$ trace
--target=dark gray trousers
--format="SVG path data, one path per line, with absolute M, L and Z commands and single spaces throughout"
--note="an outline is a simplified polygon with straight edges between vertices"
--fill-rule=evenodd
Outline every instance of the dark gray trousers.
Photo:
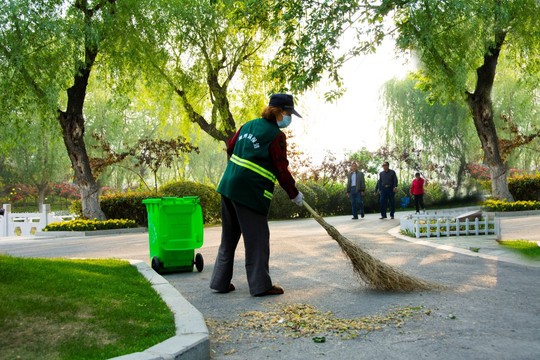
M 267 216 L 259 213 L 222 195 L 221 207 L 222 221 L 222 232 L 221 241 L 210 284 L 210 288 L 222 292 L 227 292 L 233 276 L 234 256 L 241 234 L 244 238 L 245 256 L 245 265 L 250 294 L 257 295 L 269 290 L 273 285 L 269 273 L 269 260 L 270 252 L 269 239 L 270 235 Z

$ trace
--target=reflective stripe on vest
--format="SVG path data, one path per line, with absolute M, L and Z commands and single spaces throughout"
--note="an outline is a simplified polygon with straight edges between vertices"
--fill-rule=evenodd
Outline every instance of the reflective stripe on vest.
M 271 172 L 256 164 L 250 161 L 241 158 L 233 154 L 230 160 L 234 163 L 238 165 L 246 168 L 253 171 L 274 183 L 276 182 L 276 178 Z M 269 197 L 267 196 L 266 195 L 266 191 L 264 196 Z
M 269 199 L 272 200 L 273 196 L 274 195 L 270 192 L 266 190 L 264 190 L 264 196 Z

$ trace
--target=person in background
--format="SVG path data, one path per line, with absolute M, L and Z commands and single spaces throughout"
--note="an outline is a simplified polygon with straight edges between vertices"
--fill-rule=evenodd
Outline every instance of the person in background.
M 410 194 L 414 196 L 415 205 L 416 209 L 416 214 L 419 214 L 419 208 L 421 207 L 423 212 L 425 211 L 424 200 L 423 202 L 424 188 L 424 180 L 425 179 L 421 178 L 420 173 L 417 172 L 411 186 Z
M 350 199 L 352 207 L 352 215 L 354 220 L 358 219 L 358 208 L 360 211 L 360 215 L 363 219 L 365 215 L 364 212 L 363 198 L 365 189 L 365 181 L 363 173 L 360 171 L 358 171 L 358 166 L 355 162 L 351 166 L 351 172 L 349 172 L 347 182 L 347 197 Z
M 270 237 L 268 222 L 268 215 L 276 179 L 295 204 L 302 206 L 303 194 L 295 187 L 295 181 L 288 169 L 286 142 L 286 136 L 280 129 L 286 128 L 292 121 L 291 114 L 301 117 L 295 109 L 292 95 L 284 94 L 273 94 L 268 105 L 263 110 L 260 118 L 248 122 L 241 127 L 227 145 L 228 163 L 217 190 L 221 195 L 222 231 L 221 243 L 218 252 L 209 287 L 219 293 L 227 293 L 236 289 L 232 281 L 235 251 L 241 235 L 243 235 L 245 251 L 245 265 L 249 290 L 252 296 L 278 295 L 285 293 L 283 288 L 273 284 L 269 273 Z
M 396 174 L 393 170 L 389 169 L 389 164 L 386 160 L 383 164 L 383 171 L 379 173 L 379 177 L 375 191 L 375 195 L 380 192 L 380 203 L 381 215 L 380 219 L 387 219 L 387 203 L 390 202 L 390 215 L 391 219 L 394 219 L 395 209 L 395 200 L 394 196 L 397 189 L 398 182 Z

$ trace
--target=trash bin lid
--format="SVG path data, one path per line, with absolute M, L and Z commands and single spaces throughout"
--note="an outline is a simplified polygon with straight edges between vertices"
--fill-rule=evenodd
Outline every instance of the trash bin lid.
M 152 198 L 148 199 L 143 199 L 142 202 L 144 204 L 154 204 L 161 203 L 162 199 L 155 199 Z
M 186 196 L 184 197 L 173 197 L 151 198 L 142 200 L 143 205 L 144 204 L 159 204 L 163 203 L 168 205 L 171 204 L 198 204 L 199 200 L 197 196 Z

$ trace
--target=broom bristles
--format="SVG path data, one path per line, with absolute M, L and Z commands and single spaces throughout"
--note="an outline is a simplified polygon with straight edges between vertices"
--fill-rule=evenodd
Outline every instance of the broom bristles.
M 323 218 L 317 213 L 303 200 L 303 204 L 316 220 L 339 245 L 344 253 L 352 263 L 354 271 L 362 280 L 380 290 L 401 291 L 406 291 L 444 289 L 441 285 L 430 282 L 408 275 L 377 259 L 343 236 L 332 226 L 325 222 Z

